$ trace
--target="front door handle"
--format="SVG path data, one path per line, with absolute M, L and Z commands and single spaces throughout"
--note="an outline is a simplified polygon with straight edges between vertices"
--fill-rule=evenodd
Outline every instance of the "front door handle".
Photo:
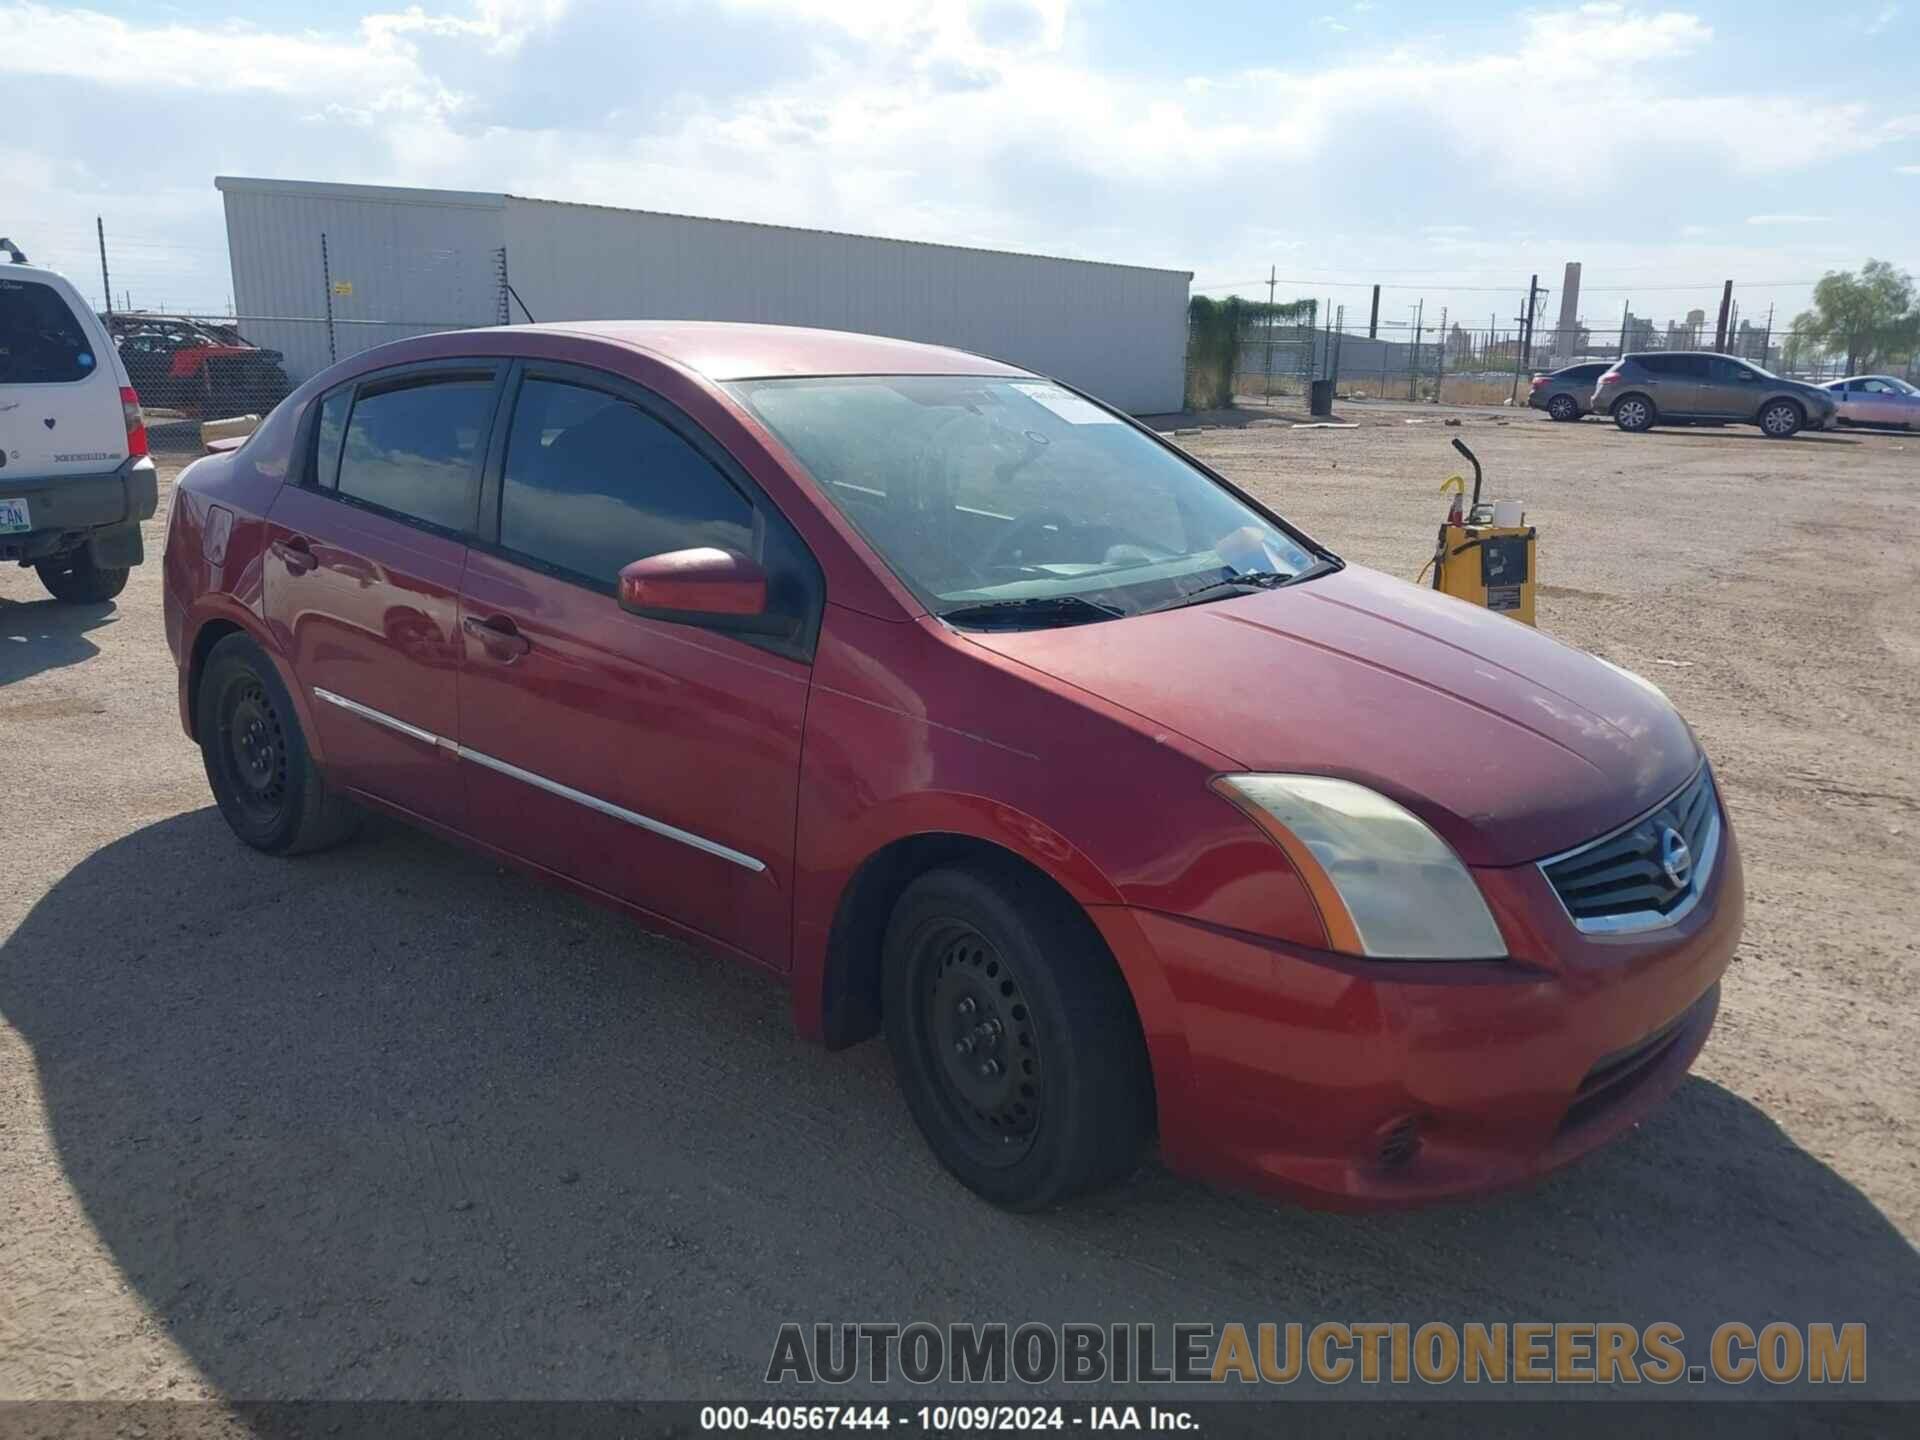
M 484 620 L 476 616 L 465 616 L 462 621 L 462 628 L 466 634 L 479 640 L 490 657 L 509 663 L 530 651 L 530 643 L 509 617 L 495 616 Z
M 290 575 L 303 575 L 315 569 L 319 563 L 307 540 L 297 535 L 271 541 L 270 549 L 282 562 Z

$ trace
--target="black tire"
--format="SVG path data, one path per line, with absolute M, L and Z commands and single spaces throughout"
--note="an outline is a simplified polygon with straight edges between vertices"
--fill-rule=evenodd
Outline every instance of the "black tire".
M 1043 881 L 1013 864 L 938 869 L 913 881 L 896 905 L 884 939 L 883 1015 L 895 1069 L 910 1110 L 938 1159 L 963 1183 L 997 1205 L 1020 1211 L 1036 1210 L 1124 1179 L 1135 1169 L 1153 1128 L 1152 1082 L 1145 1044 L 1129 991 L 1109 952 L 1085 915 Z
M 1578 403 L 1571 395 L 1554 395 L 1548 400 L 1547 411 L 1552 420 L 1565 423 L 1581 419 L 1581 411 Z
M 235 634 L 217 643 L 204 663 L 196 705 L 196 726 L 208 779 L 221 812 L 239 839 L 268 854 L 287 855 L 318 850 L 345 840 L 358 827 L 362 814 L 326 784 L 313 762 L 293 704 L 273 665 L 249 637 Z
M 68 555 L 37 563 L 35 569 L 43 585 L 57 601 L 77 604 L 100 603 L 114 598 L 124 590 L 130 574 L 130 567 L 101 567 L 93 564 L 86 546 Z
M 1629 433 L 1643 433 L 1652 427 L 1657 416 L 1652 401 L 1643 395 L 1635 393 L 1623 397 L 1614 404 L 1612 415 L 1618 428 Z
M 1805 413 L 1798 403 L 1789 399 L 1776 399 L 1768 402 L 1762 407 L 1756 420 L 1763 434 L 1771 439 L 1790 439 L 1804 427 Z

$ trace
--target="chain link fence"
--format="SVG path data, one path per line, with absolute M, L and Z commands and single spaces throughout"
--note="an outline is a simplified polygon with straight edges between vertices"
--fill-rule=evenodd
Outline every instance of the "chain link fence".
M 1243 341 L 1234 384 L 1235 395 L 1248 400 L 1305 399 L 1312 379 L 1333 378 L 1336 397 L 1477 405 L 1524 402 L 1532 376 L 1582 362 L 1614 362 L 1624 353 L 1715 349 L 1713 327 L 1673 322 L 1661 328 L 1643 320 L 1623 329 L 1597 330 L 1581 327 L 1565 336 L 1539 328 L 1530 340 L 1520 328 L 1446 329 L 1381 326 L 1377 334 L 1353 333 L 1339 326 L 1255 335 Z M 1828 354 L 1796 332 L 1741 324 L 1720 350 L 1775 372 L 1816 383 L 1845 374 L 1845 356 Z M 1886 372 L 1920 381 L 1920 357 L 1891 366 Z

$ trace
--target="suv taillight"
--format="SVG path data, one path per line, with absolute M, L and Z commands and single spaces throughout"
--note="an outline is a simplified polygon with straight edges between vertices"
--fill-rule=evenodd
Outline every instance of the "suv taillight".
M 1536 390 L 1545 387 L 1548 383 L 1549 377 L 1545 376 L 1534 376 L 1531 382 L 1531 388 Z
M 120 396 L 130 458 L 139 458 L 149 455 L 149 443 L 143 415 L 137 393 L 132 387 L 120 387 Z
M 1621 377 L 1617 371 L 1609 371 L 1602 374 L 1598 383 L 1602 385 L 1619 383 Z

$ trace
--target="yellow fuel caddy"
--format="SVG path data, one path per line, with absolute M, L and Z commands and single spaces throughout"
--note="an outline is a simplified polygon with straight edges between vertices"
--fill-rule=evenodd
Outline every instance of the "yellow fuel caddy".
M 1451 509 L 1440 527 L 1432 561 L 1434 589 L 1534 626 L 1537 530 L 1525 524 L 1519 501 L 1481 503 L 1482 466 L 1462 439 L 1453 438 L 1452 445 L 1473 464 L 1474 481 L 1471 505 L 1463 510 L 1464 476 L 1453 475 L 1440 487 L 1455 494 Z

